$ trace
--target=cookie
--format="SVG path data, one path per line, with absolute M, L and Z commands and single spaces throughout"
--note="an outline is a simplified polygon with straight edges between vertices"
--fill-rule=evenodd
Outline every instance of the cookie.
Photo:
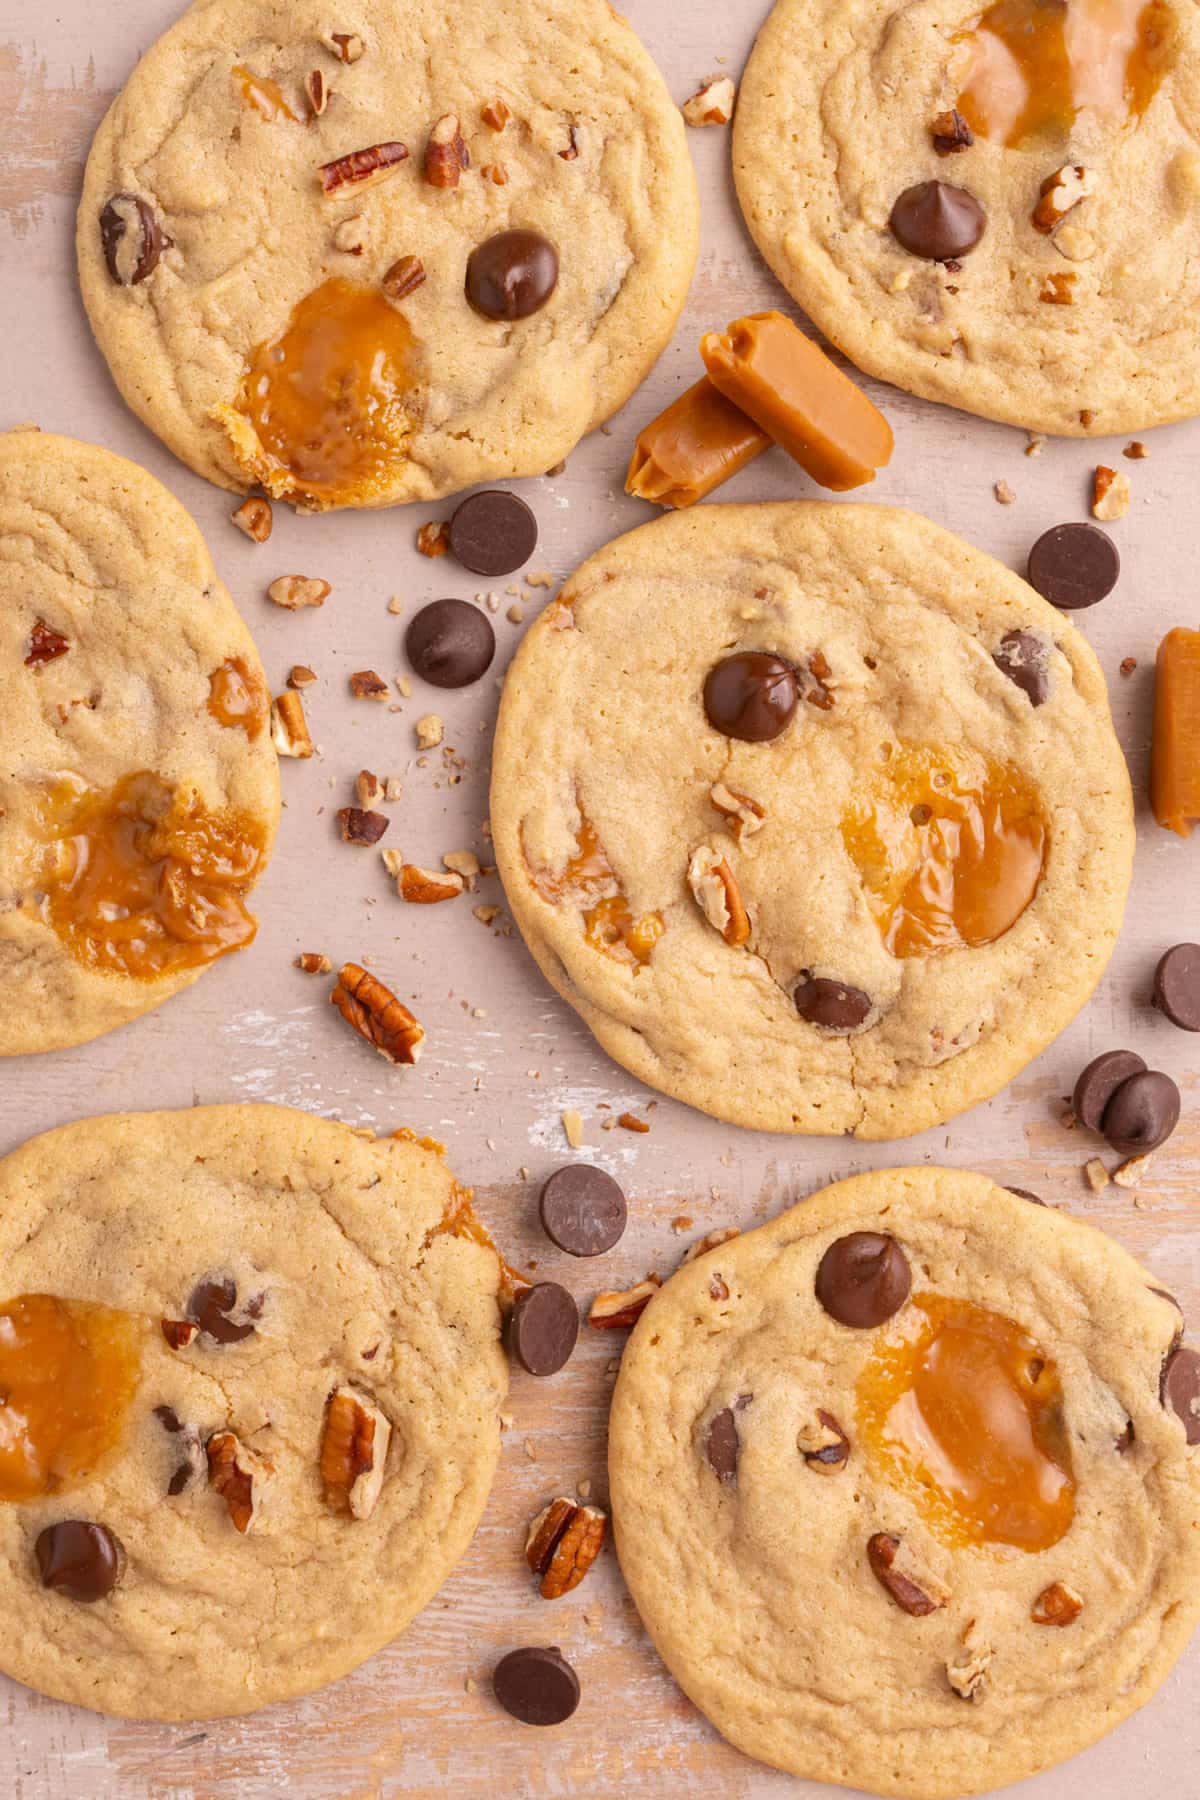
M 497 859 L 513 914 L 549 982 L 578 1010 L 608 1053 L 642 1080 L 715 1116 L 758 1129 L 882 1138 L 917 1132 L 996 1092 L 1053 1039 L 1090 995 L 1110 954 L 1122 915 L 1133 850 L 1132 798 L 1099 667 L 1083 636 L 1014 574 L 925 519 L 872 505 L 800 504 L 706 507 L 654 521 L 593 555 L 527 635 L 508 675 L 497 728 L 491 812 Z
M 1188 253 L 1200 214 L 1200 155 L 1188 124 L 1200 90 L 1200 21 L 1161 0 L 1131 10 L 1125 23 L 1088 22 L 1097 9 L 1081 0 L 1047 10 L 1036 0 L 864 4 L 859 0 L 777 0 L 749 61 L 739 93 L 733 149 L 737 193 L 750 231 L 776 276 L 822 331 L 864 371 L 930 399 L 1040 432 L 1086 437 L 1144 428 L 1200 411 L 1200 350 L 1188 323 L 1200 299 L 1200 272 Z
M 270 740 L 268 692 L 257 652 L 189 515 L 155 479 L 105 450 L 29 429 L 0 436 L 0 1056 L 57 1049 L 87 1041 L 148 1011 L 192 982 L 215 958 L 248 945 L 256 931 L 246 898 L 268 862 L 280 807 L 277 759 Z
M 1200 1614 L 1200 1423 L 1195 1410 L 1197 1354 L 1179 1346 L 1178 1307 L 1124 1250 L 1100 1232 L 963 1171 L 920 1168 L 876 1172 L 838 1183 L 760 1228 L 686 1264 L 645 1309 L 623 1358 L 610 1421 L 610 1485 L 620 1566 L 646 1626 L 676 1680 L 723 1734 L 746 1753 L 802 1777 L 918 1800 L 954 1800 L 1020 1780 L 1081 1750 L 1144 1704 L 1177 1661 Z
M 195 5 L 142 58 L 98 131 L 87 166 L 78 225 L 79 276 L 95 335 L 126 401 L 186 464 L 213 482 L 240 491 L 255 483 L 310 510 L 427 500 L 487 479 L 543 474 L 625 402 L 667 344 L 686 294 L 698 243 L 698 200 L 682 122 L 648 53 L 604 0 L 579 0 L 559 10 L 526 0 L 379 0 L 332 15 L 322 0 L 211 0 Z
M 438 1590 L 468 1545 L 485 1503 L 498 1455 L 506 1366 L 499 1339 L 499 1258 L 472 1234 L 469 1201 L 439 1155 L 405 1134 L 368 1142 L 345 1127 L 282 1108 L 233 1106 L 82 1121 L 33 1140 L 0 1163 L 0 1550 L 5 1672 L 46 1694 L 109 1713 L 170 1720 L 241 1714 L 341 1677 L 393 1638 Z M 47 1384 L 68 1397 L 56 1412 L 46 1407 Z

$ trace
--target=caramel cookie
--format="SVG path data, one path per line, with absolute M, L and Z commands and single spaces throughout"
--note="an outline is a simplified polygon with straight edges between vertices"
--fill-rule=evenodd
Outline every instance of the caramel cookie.
M 814 504 L 709 507 L 656 520 L 591 557 L 526 637 L 507 678 L 497 732 L 491 812 L 497 859 L 513 913 L 543 971 L 617 1060 L 648 1083 L 719 1117 L 761 1129 L 882 1138 L 917 1132 L 998 1091 L 1068 1023 L 1098 982 L 1121 921 L 1134 847 L 1131 794 L 1099 667 L 1083 636 L 1013 573 L 926 520 L 888 508 Z
M 0 1657 L 4 1671 L 46 1694 L 109 1713 L 171 1720 L 238 1714 L 303 1693 L 347 1673 L 393 1638 L 434 1595 L 467 1547 L 484 1506 L 497 1459 L 507 1369 L 499 1338 L 499 1257 L 472 1232 L 469 1200 L 438 1155 L 405 1133 L 377 1142 L 290 1109 L 234 1106 L 84 1121 L 33 1140 L 0 1163 L 0 1607 L 8 1624 Z
M 1194 120 L 1200 85 L 1200 23 L 1193 8 L 1156 0 L 1106 8 L 1096 0 L 1071 0 L 1047 9 L 1041 0 L 891 0 L 868 8 L 858 0 L 777 0 L 744 73 L 734 129 L 734 168 L 741 206 L 753 236 L 776 275 L 821 330 L 864 371 L 925 397 L 1038 431 L 1085 437 L 1144 428 L 1200 410 L 1200 355 L 1190 321 L 1200 300 L 1200 271 L 1191 252 L 1200 210 L 1200 158 Z
M 553 8 L 523 0 L 383 0 L 344 7 L 332 31 L 326 0 L 206 0 L 192 8 L 140 61 L 97 133 L 87 168 L 77 233 L 82 291 L 96 337 L 127 402 L 187 465 L 214 482 L 239 490 L 256 484 L 307 509 L 383 505 L 444 495 L 481 480 L 544 473 L 627 400 L 667 343 L 684 300 L 698 247 L 698 201 L 681 118 L 646 50 L 604 0 Z
M 623 1573 L 657 1648 L 689 1697 L 740 1750 L 798 1776 L 918 1800 L 954 1800 L 1017 1781 L 1080 1751 L 1147 1701 L 1181 1655 L 1200 1612 L 1200 1355 L 1183 1345 L 1179 1308 L 1120 1246 L 1100 1232 L 966 1172 L 921 1168 L 872 1173 L 836 1184 L 760 1228 L 686 1264 L 648 1305 L 625 1352 L 612 1406 L 609 1467 L 615 1536 Z
M 156 480 L 105 450 L 26 429 L 0 438 L 0 1056 L 56 1049 L 87 1041 L 152 1009 L 195 979 L 215 958 L 248 945 L 257 930 L 246 897 L 266 867 L 280 812 L 278 769 L 270 738 L 268 692 L 257 652 L 189 515 Z

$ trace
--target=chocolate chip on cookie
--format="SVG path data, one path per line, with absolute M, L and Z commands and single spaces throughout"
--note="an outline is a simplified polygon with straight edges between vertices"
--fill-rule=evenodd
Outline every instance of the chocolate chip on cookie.
M 1158 1071 L 1145 1070 L 1131 1076 L 1117 1088 L 1104 1110 L 1101 1131 L 1114 1149 L 1126 1155 L 1145 1154 L 1157 1148 L 1170 1137 L 1179 1121 L 1181 1106 L 1180 1090 L 1170 1077 Z
M 705 710 L 712 727 L 724 735 L 750 742 L 764 742 L 778 737 L 791 721 L 799 700 L 799 683 L 793 666 L 771 652 L 739 652 L 716 663 L 705 679 L 703 696 Z
M 1173 1412 L 1183 1422 L 1188 1445 L 1200 1445 L 1200 1353 L 1188 1346 L 1181 1346 L 1173 1350 L 1164 1363 L 1161 1382 L 1161 1396 L 1163 1405 Z
M 891 1318 L 907 1301 L 911 1287 L 911 1271 L 906 1255 L 892 1236 L 870 1232 L 855 1232 L 834 1241 L 822 1256 L 815 1279 L 816 1296 L 826 1311 L 841 1324 L 864 1329 L 876 1327 Z
M 121 192 L 111 198 L 100 213 L 99 224 L 103 253 L 112 280 L 120 286 L 133 286 L 143 283 L 156 269 L 164 249 L 170 247 L 172 241 L 164 234 L 154 209 L 143 197 Z
M 993 656 L 994 663 L 1012 682 L 1026 694 L 1034 708 L 1042 705 L 1049 696 L 1049 680 L 1047 646 L 1043 639 L 1031 631 L 1019 629 L 1006 633 Z
M 1100 1133 L 1106 1107 L 1121 1084 L 1146 1069 L 1145 1061 L 1134 1052 L 1119 1050 L 1103 1053 L 1087 1065 L 1076 1082 L 1072 1103 L 1075 1116 L 1089 1130 Z
M 579 1330 L 579 1313 L 575 1300 L 565 1288 L 555 1282 L 542 1282 L 535 1285 L 519 1297 L 510 1316 L 507 1335 L 510 1349 L 524 1369 L 533 1376 L 546 1377 L 556 1373 L 565 1366 L 575 1347 Z
M 860 990 L 826 978 L 815 977 L 805 971 L 792 996 L 799 1015 L 812 1024 L 834 1033 L 850 1033 L 863 1024 L 872 1010 L 872 1000 Z
M 559 1248 L 574 1256 L 591 1257 L 607 1252 L 618 1242 L 625 1229 L 627 1218 L 626 1199 L 618 1183 L 603 1170 L 586 1163 L 565 1165 L 550 1176 L 543 1187 L 540 1199 L 540 1218 L 546 1233 Z
M 913 255 L 932 261 L 945 261 L 959 258 L 974 249 L 983 236 L 987 222 L 986 210 L 974 195 L 965 189 L 933 180 L 909 186 L 896 200 L 890 216 L 890 229 L 899 243 Z
M 549 1726 L 562 1723 L 572 1715 L 579 1704 L 580 1684 L 576 1673 L 557 1647 L 531 1646 L 512 1651 L 502 1658 L 493 1673 L 493 1690 L 500 1705 L 513 1717 L 524 1723 L 537 1726 Z
M 42 1530 L 35 1543 L 35 1552 L 43 1587 L 52 1589 L 77 1602 L 93 1603 L 109 1596 L 121 1578 L 125 1563 L 125 1552 L 117 1536 L 104 1525 L 82 1520 L 63 1520 Z
M 536 548 L 539 533 L 535 517 L 529 506 L 517 496 L 502 490 L 487 490 L 471 496 L 459 505 L 449 523 L 449 542 L 452 555 L 467 569 L 482 576 L 497 577 L 512 573 L 526 564 Z
M 234 1317 L 237 1306 L 237 1287 L 232 1279 L 201 1281 L 193 1290 L 187 1305 L 188 1318 L 198 1326 L 201 1333 L 222 1346 L 242 1342 L 256 1331 L 255 1321 L 261 1313 L 263 1298 L 259 1295 L 244 1305 L 241 1318 Z
M 1178 1028 L 1191 1032 L 1200 1032 L 1200 944 L 1180 943 L 1166 951 L 1159 961 L 1155 972 L 1153 998 L 1155 1006 Z
M 405 639 L 406 651 L 411 664 L 417 674 L 432 685 L 445 689 L 458 689 L 479 680 L 491 665 L 495 652 L 495 634 L 487 617 L 475 606 L 457 599 L 448 598 L 436 601 L 422 608 L 410 622 Z
M 1104 599 L 1116 585 L 1120 572 L 1120 557 L 1116 546 L 1106 533 L 1090 523 L 1072 522 L 1051 528 L 1037 539 L 1029 553 L 1027 571 L 1029 582 L 1045 599 L 1061 610 L 1075 610 L 1089 607 Z
M 708 1462 L 722 1483 L 729 1484 L 735 1481 L 740 1450 L 740 1443 L 734 1411 L 728 1406 L 716 1413 L 711 1420 L 705 1440 L 705 1452 Z
M 490 237 L 472 251 L 467 263 L 466 294 L 472 308 L 491 320 L 517 321 L 538 312 L 552 296 L 558 281 L 559 261 L 555 246 L 541 234 L 527 229 L 511 229 Z

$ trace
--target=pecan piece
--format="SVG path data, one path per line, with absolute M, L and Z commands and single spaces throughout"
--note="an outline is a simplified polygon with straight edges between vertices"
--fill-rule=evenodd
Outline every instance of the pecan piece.
M 1074 305 L 1073 289 L 1078 275 L 1073 271 L 1059 271 L 1046 274 L 1039 296 L 1041 302 L 1059 305 Z
M 384 784 L 378 776 L 369 770 L 360 770 L 355 782 L 357 804 L 361 809 L 370 810 L 386 797 Z
M 1031 1618 L 1033 1623 L 1044 1626 L 1065 1627 L 1076 1621 L 1082 1612 L 1084 1605 L 1083 1597 L 1069 1585 L 1056 1581 L 1048 1586 L 1039 1594 L 1032 1607 Z
M 1046 235 L 1052 233 L 1056 225 L 1076 206 L 1094 192 L 1094 177 L 1081 165 L 1064 164 L 1042 182 L 1039 192 L 1039 199 L 1032 213 L 1032 222 L 1037 230 Z
M 319 69 L 313 69 L 305 79 L 304 90 L 312 117 L 321 117 L 327 108 L 330 90 L 324 73 Z
M 578 159 L 579 153 L 579 144 L 577 127 L 573 124 L 569 127 L 567 147 L 557 153 L 561 160 L 570 161 Z
M 461 877 L 464 885 L 469 891 L 473 891 L 482 872 L 482 866 L 477 856 L 472 851 L 452 851 L 444 854 L 442 860 L 446 869 Z
M 924 1617 L 945 1606 L 950 1598 L 949 1591 L 932 1572 L 922 1569 L 907 1551 L 900 1537 L 886 1533 L 876 1533 L 868 1540 L 867 1555 L 872 1572 L 901 1610 L 913 1617 Z
M 253 541 L 262 544 L 270 538 L 273 526 L 273 513 L 270 500 L 257 496 L 250 496 L 231 515 L 236 526 Z
M 766 811 L 759 803 L 743 793 L 732 790 L 722 783 L 717 783 L 710 789 L 710 799 L 714 808 L 730 821 L 730 829 L 737 843 L 761 829 L 766 819 Z
M 296 575 L 289 575 L 277 579 L 268 586 L 267 593 L 271 601 L 285 610 L 295 610 L 322 606 L 332 590 L 330 583 L 321 579 Z
M 530 1569 L 541 1578 L 539 1591 L 544 1599 L 560 1598 L 580 1584 L 601 1550 L 607 1530 L 607 1514 L 601 1509 L 564 1497 L 555 1498 L 531 1523 L 526 1539 L 525 1556 Z
M 736 89 L 732 78 L 724 76 L 711 79 L 694 95 L 684 103 L 681 110 L 687 124 L 694 127 L 721 126 L 729 123 L 734 111 Z
M 295 966 L 303 972 L 310 974 L 323 974 L 331 972 L 332 964 L 328 956 L 322 953 L 305 952 L 298 955 L 295 961 Z
M 357 964 L 349 963 L 341 967 L 330 1000 L 350 1026 L 392 1064 L 414 1064 L 420 1057 L 425 1033 L 416 1018 L 381 981 Z
M 480 170 L 481 179 L 493 185 L 500 186 L 507 185 L 509 181 L 508 169 L 504 163 L 495 162 L 481 165 Z
M 462 172 L 470 166 L 470 156 L 461 132 L 459 118 L 456 113 L 446 113 L 437 120 L 431 130 L 425 150 L 424 163 L 424 178 L 432 187 L 448 190 L 458 186 Z
M 370 237 L 369 221 L 362 215 L 354 215 L 339 222 L 333 234 L 334 247 L 341 253 L 356 256 L 363 255 L 368 245 Z
M 389 697 L 390 690 L 388 684 L 376 671 L 368 669 L 352 673 L 349 678 L 350 691 L 354 698 L 382 701 Z
M 337 815 L 341 837 L 344 842 L 364 847 L 372 847 L 378 843 L 387 830 L 390 822 L 385 815 L 357 807 L 346 807 L 338 810 Z
M 449 526 L 447 522 L 428 521 L 417 530 L 416 547 L 421 554 L 428 558 L 437 558 L 447 554 L 449 550 Z
M 490 129 L 497 132 L 504 130 L 511 116 L 510 109 L 502 99 L 496 98 L 486 103 L 481 109 L 480 117 L 483 123 Z
M 835 704 L 835 697 L 828 684 L 832 677 L 832 670 L 822 650 L 817 650 L 808 657 L 806 667 L 810 681 L 805 684 L 805 701 L 823 710 L 831 710 Z
M 400 897 L 407 902 L 422 905 L 438 903 L 456 898 L 464 891 L 465 883 L 462 876 L 451 870 L 437 871 L 406 863 L 401 865 L 397 875 L 397 890 Z
M 108 201 L 101 212 L 99 222 L 102 248 L 110 276 L 117 285 L 128 287 L 141 284 L 155 271 L 163 252 L 174 243 L 163 231 L 155 211 L 143 197 L 128 193 L 118 193 Z
M 652 1274 L 628 1290 L 599 1293 L 593 1301 L 589 1313 L 589 1324 L 600 1329 L 628 1328 L 634 1325 L 663 1283 L 657 1275 Z
M 359 192 L 391 176 L 409 157 L 407 146 L 397 141 L 390 141 L 351 152 L 319 167 L 318 174 L 323 193 L 328 198 L 342 198 Z
M 407 254 L 394 262 L 383 276 L 381 284 L 385 297 L 394 302 L 406 298 L 418 289 L 426 281 L 426 270 L 420 258 Z
M 38 667 L 56 659 L 69 652 L 70 644 L 66 637 L 46 624 L 44 620 L 38 619 L 32 628 L 28 653 L 24 659 L 24 667 Z
M 1104 465 L 1098 465 L 1094 472 L 1091 510 L 1094 517 L 1105 522 L 1113 522 L 1125 516 L 1129 509 L 1131 494 L 1129 478 L 1125 473 Z
M 746 943 L 750 935 L 750 920 L 741 899 L 740 890 L 726 859 L 710 846 L 702 845 L 692 854 L 687 873 L 688 883 L 696 903 L 708 921 L 722 936 L 727 944 L 737 947 Z
M 964 151 L 974 144 L 974 134 L 964 116 L 956 109 L 950 109 L 935 116 L 930 125 L 933 148 L 940 157 Z
M 343 64 L 352 65 L 364 55 L 366 47 L 363 38 L 356 33 L 331 32 L 323 41 L 330 50 Z
M 685 1266 L 710 1251 L 740 1236 L 740 1228 L 727 1227 L 712 1230 L 699 1239 L 686 1250 L 681 1260 L 680 1267 Z
M 163 1337 L 170 1348 L 177 1351 L 190 1347 L 199 1334 L 199 1325 L 193 1320 L 176 1320 L 164 1318 L 160 1321 Z
M 300 759 L 310 759 L 315 752 L 299 694 L 289 690 L 273 699 L 271 707 L 271 729 L 272 741 L 278 755 Z
M 295 689 L 301 689 L 315 684 L 317 680 L 316 672 L 307 665 L 298 665 L 293 665 L 288 676 L 288 686 Z
M 232 1431 L 225 1430 L 211 1434 L 205 1446 L 210 1484 L 225 1502 L 231 1520 L 238 1532 L 244 1535 L 251 1530 L 260 1510 L 264 1492 L 274 1471 L 269 1459 L 249 1449 Z
M 797 1445 L 808 1467 L 819 1473 L 835 1473 L 844 1468 L 849 1459 L 851 1446 L 849 1438 L 834 1415 L 826 1410 L 818 1408 L 815 1423 L 804 1425 L 797 1436 Z
M 347 1385 L 335 1388 L 329 1396 L 321 1442 L 319 1466 L 325 1504 L 332 1510 L 363 1521 L 372 1515 L 381 1493 L 392 1430 L 391 1422 L 374 1402 Z
M 964 1633 L 961 1648 L 946 1661 L 947 1679 L 952 1690 L 963 1700 L 978 1703 L 983 1695 L 993 1654 L 992 1649 L 974 1640 L 974 1621 Z

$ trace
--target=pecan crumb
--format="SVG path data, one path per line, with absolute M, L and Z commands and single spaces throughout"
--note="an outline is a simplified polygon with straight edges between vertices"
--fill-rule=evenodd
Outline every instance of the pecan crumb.
M 734 81 L 727 76 L 713 77 L 695 94 L 683 104 L 682 111 L 686 123 L 693 127 L 722 126 L 728 124 L 733 115 L 736 91 Z
M 1063 1628 L 1071 1624 L 1081 1615 L 1084 1604 L 1082 1596 L 1069 1585 L 1056 1581 L 1048 1586 L 1038 1595 L 1031 1612 L 1032 1623 Z
M 444 521 L 428 521 L 417 530 L 416 545 L 419 552 L 428 558 L 437 558 L 447 554 L 449 547 L 449 524 Z
M 1060 305 L 1074 305 L 1073 289 L 1078 277 L 1074 271 L 1059 271 L 1047 273 L 1038 297 L 1041 302 Z
M 389 821 L 385 815 L 355 807 L 346 807 L 338 810 L 337 815 L 342 840 L 347 843 L 363 847 L 371 847 L 378 843 L 388 829 Z
M 569 127 L 568 138 L 568 146 L 557 153 L 560 159 L 566 161 L 572 161 L 577 159 L 579 155 L 579 145 L 577 127 L 573 124 Z
M 416 722 L 415 729 L 418 747 L 426 750 L 438 747 L 442 743 L 444 733 L 443 722 L 440 716 L 435 714 L 422 715 Z
M 1124 657 L 1119 666 L 1119 671 L 1122 676 L 1128 677 L 1134 673 L 1138 666 L 1138 658 L 1131 656 Z
M 821 1474 L 835 1473 L 845 1467 L 849 1459 L 851 1448 L 849 1437 L 831 1412 L 818 1408 L 815 1421 L 801 1427 L 797 1435 L 797 1446 L 809 1468 Z
M 589 1324 L 600 1329 L 629 1328 L 636 1322 L 662 1284 L 659 1276 L 652 1274 L 628 1290 L 599 1293 L 593 1301 L 589 1313 Z
M 425 1033 L 416 1018 L 379 979 L 357 964 L 348 963 L 340 969 L 330 1000 L 350 1026 L 392 1064 L 414 1064 L 421 1055 Z
M 334 247 L 341 253 L 356 256 L 363 255 L 368 245 L 370 236 L 368 220 L 360 214 L 340 221 L 333 234 Z
M 459 896 L 464 890 L 464 879 L 456 872 L 431 870 L 403 862 L 396 873 L 398 894 L 405 902 L 427 905 L 450 900 Z
M 1149 457 L 1150 452 L 1146 444 L 1139 440 L 1133 440 L 1124 447 L 1123 455 L 1130 460 L 1143 460 Z
M 267 589 L 268 596 L 273 603 L 286 610 L 321 607 L 331 592 L 331 584 L 319 578 L 290 575 L 275 579 Z
M 333 53 L 343 64 L 350 65 L 361 59 L 365 52 L 366 46 L 362 37 L 355 33 L 331 32 L 324 41 Z
M 1101 1192 L 1109 1185 L 1110 1179 L 1107 1169 L 1102 1161 L 1098 1158 L 1090 1158 L 1084 1167 L 1084 1173 L 1089 1185 L 1093 1192 Z
M 481 165 L 480 170 L 480 177 L 491 185 L 500 186 L 507 185 L 509 181 L 507 166 L 502 163 L 494 162 Z
M 66 637 L 51 627 L 42 619 L 37 619 L 31 631 L 29 649 L 24 659 L 24 666 L 34 668 L 58 659 L 69 651 L 70 645 Z
M 288 685 L 295 689 L 299 689 L 314 685 L 317 679 L 315 672 L 308 665 L 294 665 L 288 674 Z
M 287 691 L 273 699 L 271 707 L 271 731 L 272 741 L 278 755 L 299 759 L 310 759 L 313 755 L 314 749 L 299 693 Z
M 734 947 L 744 945 L 750 937 L 750 920 L 741 898 L 740 889 L 726 859 L 710 846 L 702 845 L 692 854 L 687 871 L 688 884 L 697 905 L 710 925 L 721 934 L 726 943 Z
M 352 696 L 357 699 L 368 699 L 374 701 L 382 701 L 389 697 L 390 690 L 388 684 L 372 669 L 353 672 L 349 678 L 349 685 Z
M 303 972 L 310 974 L 325 974 L 332 971 L 332 963 L 328 956 L 321 953 L 307 952 L 298 955 L 295 961 L 295 966 Z
M 261 1506 L 262 1495 L 274 1470 L 270 1460 L 250 1450 L 231 1430 L 215 1432 L 207 1441 L 206 1450 L 210 1484 L 225 1502 L 231 1520 L 238 1532 L 244 1535 L 251 1530 Z
M 314 69 L 305 77 L 304 90 L 312 117 L 319 117 L 323 115 L 328 104 L 329 92 L 328 82 L 322 70 Z
M 1037 203 L 1032 214 L 1032 222 L 1038 231 L 1047 235 L 1053 232 L 1055 227 L 1070 211 L 1094 192 L 1094 178 L 1082 165 L 1064 164 L 1042 182 Z
M 1128 476 L 1123 472 L 1104 465 L 1098 465 L 1094 472 L 1091 510 L 1094 517 L 1106 522 L 1112 522 L 1123 518 L 1129 510 L 1131 490 Z
M 502 99 L 496 98 L 482 106 L 480 115 L 482 122 L 490 129 L 497 132 L 503 132 L 511 116 L 510 109 Z
M 273 527 L 273 513 L 270 501 L 264 497 L 252 496 L 242 502 L 231 515 L 233 522 L 251 540 L 260 544 L 269 540 Z
M 913 1617 L 924 1617 L 945 1606 L 950 1598 L 950 1592 L 932 1572 L 921 1567 L 900 1537 L 887 1533 L 876 1533 L 868 1540 L 867 1551 L 869 1564 L 873 1573 L 901 1610 Z
M 964 116 L 955 108 L 936 114 L 930 125 L 933 148 L 940 157 L 964 151 L 974 144 L 974 134 Z
M 358 807 L 369 810 L 385 798 L 384 784 L 373 772 L 364 769 L 360 771 L 356 779 L 355 788 Z
M 616 1125 L 630 1132 L 641 1134 L 649 1133 L 651 1129 L 649 1122 L 643 1120 L 629 1112 L 624 1112 L 617 1116 Z

